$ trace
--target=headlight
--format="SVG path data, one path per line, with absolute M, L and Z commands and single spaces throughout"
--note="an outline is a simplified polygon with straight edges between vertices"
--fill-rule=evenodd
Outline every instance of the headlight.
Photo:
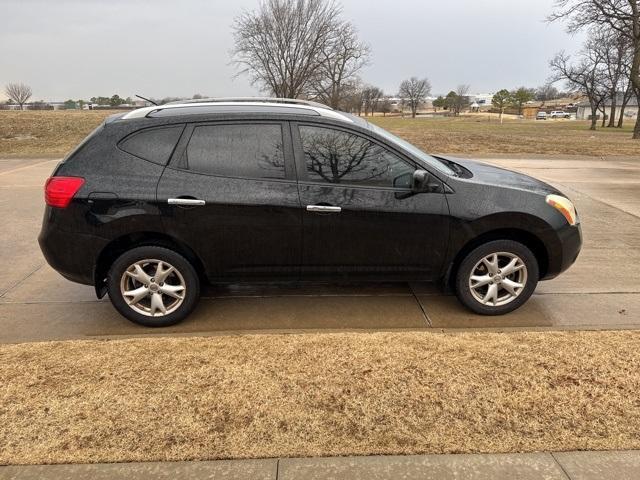
M 557 209 L 567 220 L 570 225 L 576 225 L 578 222 L 577 213 L 575 208 L 572 202 L 568 198 L 557 195 L 551 194 L 546 196 L 546 203 Z

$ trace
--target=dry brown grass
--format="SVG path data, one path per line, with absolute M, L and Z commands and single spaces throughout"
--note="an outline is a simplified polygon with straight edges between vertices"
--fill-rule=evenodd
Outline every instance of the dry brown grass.
M 474 116 L 470 115 L 458 118 L 426 118 L 374 117 L 371 121 L 405 139 L 426 151 L 432 153 L 473 155 L 510 154 L 573 155 L 589 156 L 640 155 L 640 141 L 632 139 L 633 121 L 627 121 L 624 129 L 600 128 L 596 132 L 588 130 L 588 122 L 581 121 L 559 120 L 536 121 L 532 120 L 509 120 L 501 124 L 494 118 L 490 121 L 484 115 Z
M 640 449 L 640 332 L 540 332 L 536 333 L 409 333 L 272 335 L 58 342 L 0 346 L 0 463 L 9 464 L 140 461 L 295 456 L 604 449 Z
M 0 111 L 0 156 L 63 156 L 80 142 L 108 116 L 119 112 L 115 110 L 70 111 Z
M 632 122 L 628 121 L 623 130 L 606 128 L 593 132 L 588 130 L 586 122 L 557 120 L 539 121 L 507 120 L 502 126 L 494 119 L 489 122 L 485 116 L 467 116 L 459 118 L 423 118 L 375 117 L 372 121 L 408 140 L 428 152 L 471 155 L 512 154 L 580 155 L 585 156 L 640 155 L 640 142 L 631 139 Z M 63 156 L 76 145 L 107 116 L 117 112 L 113 110 L 93 111 L 0 111 L 0 156 Z

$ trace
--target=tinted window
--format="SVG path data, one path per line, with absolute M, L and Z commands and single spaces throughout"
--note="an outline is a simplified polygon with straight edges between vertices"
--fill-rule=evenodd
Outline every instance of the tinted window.
M 307 126 L 300 126 L 300 133 L 308 177 L 314 181 L 323 181 L 333 183 L 388 187 L 409 188 L 412 174 L 415 169 L 381 146 L 365 138 L 342 131 L 328 128 Z
M 195 128 L 186 150 L 185 167 L 198 172 L 217 175 L 238 177 L 283 179 L 285 175 L 282 131 L 280 125 L 270 124 L 251 124 L 247 125 L 214 125 L 200 126 Z
M 121 149 L 135 156 L 160 164 L 166 164 L 176 145 L 179 139 L 183 129 L 183 125 L 177 126 L 149 129 L 140 131 L 126 138 L 120 145 Z

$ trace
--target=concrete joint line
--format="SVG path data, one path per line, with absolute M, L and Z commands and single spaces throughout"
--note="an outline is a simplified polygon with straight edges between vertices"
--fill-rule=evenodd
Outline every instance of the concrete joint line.
M 566 478 L 569 480 L 573 480 L 569 474 L 565 469 L 563 465 L 560 463 L 556 457 L 553 452 L 549 452 L 550 455 L 561 470 Z
M 431 328 L 433 327 L 431 320 L 428 315 L 422 304 L 416 294 L 411 284 L 408 284 L 410 290 L 422 313 L 425 318 L 428 327 Z
M 26 276 L 17 282 L 10 286 L 2 292 L 0 294 L 0 298 L 3 298 L 6 294 L 11 292 L 13 290 L 18 287 L 28 279 L 35 273 L 39 270 L 44 267 L 45 263 L 42 263 L 39 265 Z

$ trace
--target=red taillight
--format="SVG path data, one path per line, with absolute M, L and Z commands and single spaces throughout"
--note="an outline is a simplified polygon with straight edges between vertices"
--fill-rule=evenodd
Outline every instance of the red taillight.
M 45 200 L 46 204 L 53 207 L 66 208 L 69 204 L 71 200 L 84 183 L 84 179 L 79 177 L 69 177 L 58 176 L 54 177 L 50 177 L 46 182 L 45 187 Z

